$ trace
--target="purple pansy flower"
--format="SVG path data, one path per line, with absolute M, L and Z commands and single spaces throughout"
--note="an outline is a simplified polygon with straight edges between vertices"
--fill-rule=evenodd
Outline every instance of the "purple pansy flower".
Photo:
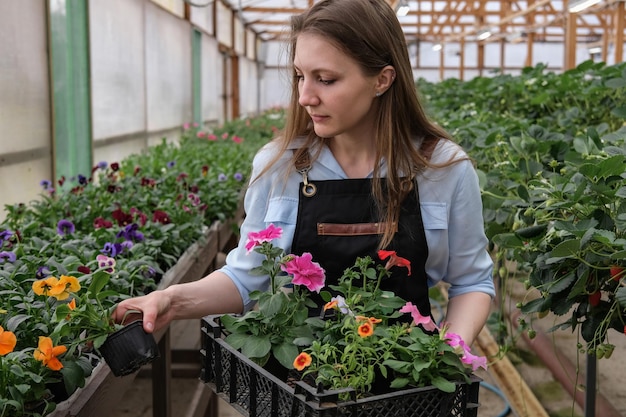
M 57 227 L 57 233 L 60 235 L 68 235 L 74 233 L 75 229 L 75 228 L 74 224 L 70 221 L 65 219 L 63 219 L 58 222 Z
M 15 262 L 16 258 L 16 254 L 12 252 L 6 251 L 1 251 L 0 254 L 0 263 L 3 263 L 7 261 L 11 263 Z

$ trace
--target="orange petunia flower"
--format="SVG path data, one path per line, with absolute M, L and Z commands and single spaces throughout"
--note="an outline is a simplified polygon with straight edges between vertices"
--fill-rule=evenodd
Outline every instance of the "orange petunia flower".
M 359 325 L 358 330 L 358 334 L 362 337 L 364 338 L 373 335 L 374 331 L 374 326 L 368 321 Z
M 300 371 L 307 367 L 312 363 L 312 359 L 310 355 L 305 352 L 301 352 L 295 359 L 293 363 L 294 368 Z
M 379 319 L 375 317 L 369 317 L 369 319 L 370 323 L 375 324 L 381 323 L 384 320 L 380 319 Z
M 5 331 L 0 325 L 0 356 L 3 356 L 13 351 L 16 345 L 16 337 L 14 333 L 10 331 Z
M 324 311 L 326 311 L 330 309 L 334 309 L 338 307 L 338 301 L 336 300 L 332 300 L 324 305 L 323 310 Z
M 67 347 L 62 345 L 58 346 L 54 346 L 51 338 L 42 336 L 40 336 L 39 341 L 38 348 L 34 351 L 33 355 L 35 359 L 40 361 L 51 370 L 58 371 L 64 367 L 58 357 L 67 351 Z

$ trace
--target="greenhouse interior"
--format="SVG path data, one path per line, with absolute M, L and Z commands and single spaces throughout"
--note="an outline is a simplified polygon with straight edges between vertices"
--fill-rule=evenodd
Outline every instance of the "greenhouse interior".
M 238 416 L 595 417 L 626 417 L 626 2 L 622 0 L 24 0 L 0 0 L 0 182 L 4 191 L 0 196 L 0 417 L 234 417 Z M 458 292 L 456 281 L 431 277 L 430 260 L 412 259 L 414 276 L 423 273 L 429 314 L 366 281 L 398 271 L 411 276 L 411 261 L 380 249 L 373 264 L 357 264 L 334 285 L 307 290 L 324 302 L 322 315 L 313 316 L 295 279 L 288 281 L 291 262 L 307 255 L 279 254 L 271 244 L 297 215 L 296 235 L 299 239 L 302 202 L 284 203 L 280 213 L 254 214 L 255 203 L 271 205 L 278 192 L 252 189 L 268 182 L 254 179 L 275 173 L 252 164 L 272 141 L 297 154 L 285 140 L 306 127 L 307 145 L 323 144 L 306 167 L 293 155 L 296 194 L 311 198 L 325 153 L 336 154 L 335 135 L 323 136 L 329 117 L 305 112 L 340 82 L 322 80 L 327 57 L 340 55 L 348 62 L 337 73 L 365 67 L 355 51 L 313 29 L 290 37 L 297 24 L 314 24 L 294 18 L 325 4 L 373 4 L 394 16 L 390 25 L 399 26 L 404 40 L 393 43 L 406 59 L 406 73 L 383 56 L 376 76 L 359 72 L 349 77 L 389 85 L 366 100 L 385 117 L 404 106 L 384 94 L 407 80 L 433 132 L 445 132 L 465 153 L 474 170 L 457 184 L 475 184 L 479 214 L 453 199 L 447 214 L 465 212 L 461 220 L 442 221 L 423 194 L 436 194 L 454 180 L 443 180 L 440 189 L 402 192 L 418 196 L 419 225 L 429 243 L 433 233 L 481 231 L 477 252 L 485 252 L 492 302 L 467 310 L 486 317 L 470 346 L 447 335 L 446 309 Z M 124 320 L 144 311 L 132 302 L 182 286 L 191 287 L 228 269 L 232 260 L 250 267 L 249 275 L 269 275 L 271 292 L 253 291 L 243 297 L 245 311 L 177 318 L 150 333 Z M 381 165 L 408 161 L 388 133 L 389 143 L 375 145 Z M 334 111 L 349 118 L 365 95 L 345 88 Z M 336 296 L 349 277 L 363 279 L 362 290 L 348 289 L 356 302 L 372 301 L 360 310 Z M 427 161 L 433 152 L 421 143 L 416 151 L 425 170 L 461 165 Z M 133 325 L 144 338 L 113 347 L 114 336 Z M 387 28 L 370 26 L 354 44 L 368 45 Z M 325 204 L 352 213 L 360 204 L 347 197 Z M 412 325 L 392 323 L 399 315 L 390 308 L 412 309 Z M 345 15 L 345 27 L 358 25 L 376 17 Z M 144 355 L 117 369 L 113 363 L 139 351 Z M 303 320 L 284 345 L 289 330 L 286 319 Z M 432 243 L 423 254 L 445 258 Z M 299 41 L 320 57 L 310 57 L 297 47 Z M 391 318 L 389 324 L 373 315 L 382 312 Z M 451 259 L 448 272 L 462 265 Z M 391 336 L 396 324 L 405 333 Z M 251 267 L 263 255 L 263 266 Z M 121 304 L 130 306 L 121 318 Z

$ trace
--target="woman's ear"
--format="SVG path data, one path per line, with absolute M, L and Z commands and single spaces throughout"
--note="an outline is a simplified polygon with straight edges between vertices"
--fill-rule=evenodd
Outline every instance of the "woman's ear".
M 394 81 L 396 76 L 396 72 L 394 66 L 388 65 L 382 69 L 377 77 L 376 91 L 376 95 L 379 96 L 383 94 L 390 88 Z

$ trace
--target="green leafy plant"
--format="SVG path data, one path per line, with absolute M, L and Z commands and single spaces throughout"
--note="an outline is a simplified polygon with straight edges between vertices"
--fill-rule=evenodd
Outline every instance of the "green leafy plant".
M 314 302 L 307 298 L 307 291 L 319 290 L 324 278 L 322 269 L 310 260 L 310 254 L 299 257 L 285 254 L 282 249 L 274 246 L 271 241 L 281 235 L 282 230 L 271 225 L 269 228 L 249 237 L 249 249 L 264 256 L 263 263 L 252 271 L 259 275 L 268 275 L 270 279 L 270 291 L 253 291 L 249 297 L 257 302 L 257 307 L 240 317 L 224 315 L 221 320 L 229 334 L 226 338 L 227 342 L 260 365 L 266 364 L 271 355 L 287 368 L 291 368 L 294 359 L 299 352 L 294 340 L 309 340 L 314 337 L 308 322 L 308 309 L 316 306 Z M 292 282 L 292 277 L 282 271 L 293 265 L 296 270 L 301 263 L 314 280 L 308 280 Z M 290 289 L 284 289 L 291 283 L 296 284 Z
M 38 417 L 48 414 L 71 393 L 85 384 L 92 371 L 101 361 L 98 348 L 115 326 L 109 321 L 110 309 L 121 299 L 147 293 L 156 288 L 165 272 L 176 263 L 185 250 L 203 239 L 214 222 L 231 218 L 239 207 L 252 156 L 283 123 L 282 111 L 277 109 L 255 118 L 238 120 L 215 127 L 214 140 L 207 137 L 209 132 L 199 135 L 200 129 L 192 126 L 182 129 L 179 143 L 162 143 L 117 162 L 98 162 L 89 173 L 71 178 L 41 181 L 42 193 L 37 200 L 5 207 L 5 218 L 0 224 L 0 293 L 3 301 L 0 312 L 0 417 Z M 3 345 L 11 335 L 15 337 L 15 346 Z M 47 293 L 54 288 L 59 289 L 59 293 Z
M 626 301 L 623 276 L 610 270 L 619 271 L 625 264 L 624 218 L 626 133 L 624 122 L 626 118 L 626 64 L 609 65 L 587 61 L 562 74 L 549 73 L 545 65 L 524 68 L 519 76 L 496 74 L 466 81 L 450 79 L 440 83 L 419 82 L 419 88 L 430 108 L 431 114 L 457 138 L 476 162 L 482 189 L 485 226 L 497 264 L 496 277 L 502 297 L 508 297 L 514 279 L 519 278 L 529 292 L 517 305 L 521 313 L 518 327 L 508 329 L 507 302 L 499 303 L 500 309 L 490 321 L 503 350 L 515 344 L 507 336 L 507 332 L 527 331 L 530 337 L 535 333 L 533 321 L 552 312 L 555 322 L 550 331 L 567 330 L 578 332 L 580 351 L 607 358 L 613 349 L 611 328 L 623 336 L 626 319 Z M 512 261 L 516 268 L 512 272 L 507 266 Z
M 468 346 L 457 336 L 437 327 L 430 316 L 423 317 L 414 305 L 388 291 L 381 290 L 380 285 L 392 267 L 410 267 L 409 262 L 390 251 L 379 251 L 379 258 L 387 260 L 385 264 L 376 263 L 369 257 L 357 258 L 353 267 L 347 269 L 338 283 L 323 291 L 325 277 L 323 269 L 311 261 L 311 255 L 305 252 L 302 256 L 288 255 L 270 242 L 281 235 L 282 230 L 271 224 L 268 229 L 248 235 L 248 248 L 265 256 L 253 272 L 270 276 L 269 292 L 255 291 L 250 297 L 257 301 L 258 308 L 241 316 L 223 315 L 221 321 L 227 333 L 225 340 L 252 360 L 264 366 L 271 353 L 286 368 L 302 371 L 302 378 L 312 376 L 316 383 L 330 389 L 352 388 L 361 396 L 379 389 L 386 390 L 412 386 L 434 385 L 444 392 L 454 392 L 457 382 L 468 382 L 472 371 L 486 364 L 486 359 L 472 355 Z M 319 291 L 326 304 L 323 308 L 324 317 L 309 316 L 309 308 L 316 312 L 316 305 L 308 296 L 311 291 Z M 399 320 L 405 313 L 410 313 L 412 320 Z M 293 289 L 282 290 L 293 285 Z

